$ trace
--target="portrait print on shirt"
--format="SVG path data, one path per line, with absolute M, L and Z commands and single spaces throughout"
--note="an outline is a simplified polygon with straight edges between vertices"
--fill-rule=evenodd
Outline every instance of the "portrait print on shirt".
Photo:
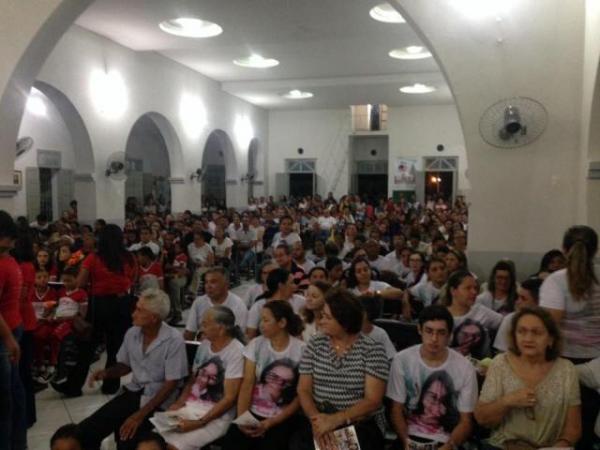
M 457 351 L 464 356 L 473 358 L 479 360 L 481 360 L 490 355 L 489 342 L 489 336 L 487 331 L 481 323 L 473 319 L 467 318 L 454 329 L 452 341 L 450 347 Z
M 194 375 L 195 381 L 188 397 L 187 401 L 192 402 L 216 404 L 224 397 L 224 390 L 225 368 L 223 362 L 219 356 L 214 356 L 206 361 L 195 370 Z
M 282 409 L 294 400 L 299 377 L 298 372 L 298 363 L 289 358 L 284 358 L 273 361 L 264 367 L 253 389 L 251 407 L 252 412 L 262 417 L 273 417 L 279 414 Z
M 459 423 L 460 415 L 457 405 L 457 393 L 452 380 L 445 370 L 431 372 L 424 380 L 407 381 L 406 385 L 408 389 L 406 406 L 407 410 L 408 434 L 412 436 L 420 437 L 442 442 L 446 442 L 450 433 Z

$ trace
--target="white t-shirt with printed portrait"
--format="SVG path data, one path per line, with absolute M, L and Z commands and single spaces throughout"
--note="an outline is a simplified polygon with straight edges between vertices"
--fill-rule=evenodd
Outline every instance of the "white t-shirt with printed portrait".
M 478 395 L 478 389 L 475 369 L 467 359 L 450 348 L 445 362 L 437 367 L 429 367 L 420 355 L 421 344 L 400 351 L 392 360 L 390 376 L 388 380 L 386 396 L 396 402 L 404 405 L 407 412 L 408 435 L 443 443 L 447 442 L 460 417 L 460 413 L 470 413 L 474 411 Z M 422 416 L 429 416 L 426 420 L 422 420 Z
M 299 339 L 290 336 L 288 345 L 285 350 L 278 352 L 274 350 L 269 339 L 259 335 L 247 345 L 243 352 L 244 357 L 255 363 L 256 368 L 255 372 L 256 378 L 255 385 L 253 389 L 250 411 L 260 417 L 269 418 L 275 416 L 296 397 L 296 390 L 298 379 L 298 366 L 306 344 Z

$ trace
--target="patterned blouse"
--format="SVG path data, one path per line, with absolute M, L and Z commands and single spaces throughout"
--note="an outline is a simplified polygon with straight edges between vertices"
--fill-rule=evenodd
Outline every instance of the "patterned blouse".
M 349 408 L 364 398 L 365 376 L 369 375 L 387 382 L 389 371 L 389 363 L 383 345 L 362 334 L 358 338 L 347 353 L 342 356 L 338 356 L 330 344 L 330 339 L 327 335 L 318 334 L 312 337 L 306 348 L 301 361 L 299 369 L 300 374 L 311 375 L 313 379 L 313 398 L 320 412 L 332 413 Z M 373 415 L 383 434 L 385 428 L 385 422 L 383 406 Z

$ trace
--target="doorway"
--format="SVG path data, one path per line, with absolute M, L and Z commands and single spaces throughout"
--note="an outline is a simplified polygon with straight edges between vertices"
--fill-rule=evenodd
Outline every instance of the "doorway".
M 388 187 L 388 178 L 387 174 L 357 174 L 357 194 L 363 199 L 377 200 L 378 199 L 386 196 Z
M 425 174 L 425 190 L 426 198 L 442 198 L 446 202 L 453 202 L 454 172 L 448 171 L 434 172 L 436 171 L 427 171 Z
M 308 196 L 312 197 L 315 191 L 315 180 L 314 173 L 289 173 L 289 191 L 290 197 L 298 199 Z

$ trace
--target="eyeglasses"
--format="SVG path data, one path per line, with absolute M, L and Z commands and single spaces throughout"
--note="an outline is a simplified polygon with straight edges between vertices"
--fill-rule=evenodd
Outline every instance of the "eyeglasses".
M 265 379 L 269 384 L 273 384 L 277 385 L 282 388 L 288 387 L 292 385 L 292 380 L 289 380 L 282 377 L 272 372 L 270 372 L 266 375 Z

